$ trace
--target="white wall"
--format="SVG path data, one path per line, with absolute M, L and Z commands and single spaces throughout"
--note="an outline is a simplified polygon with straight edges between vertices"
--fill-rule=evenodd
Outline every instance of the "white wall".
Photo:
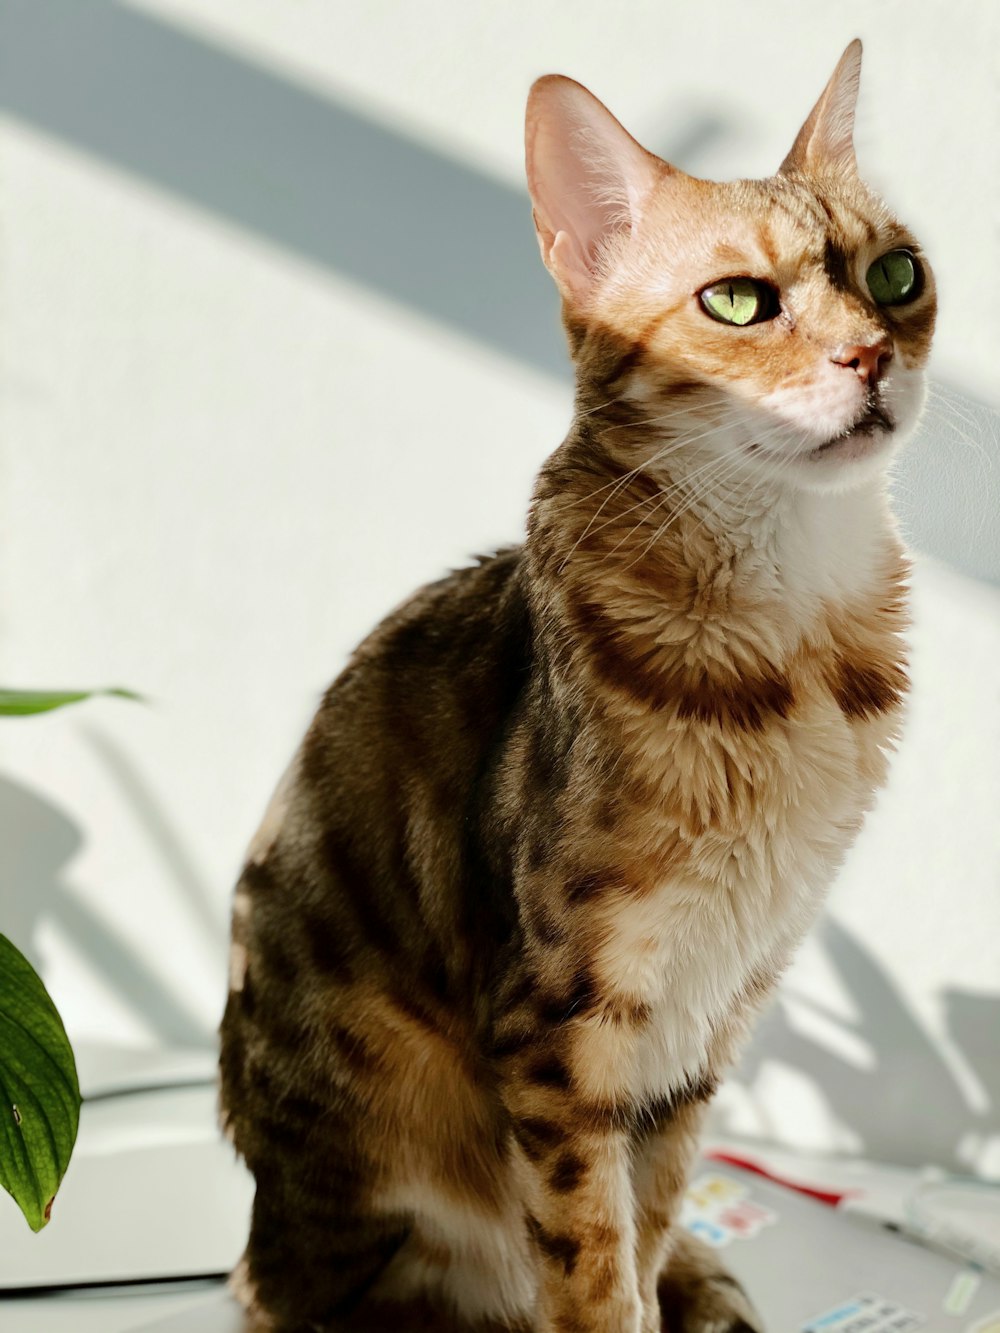
M 224 993 L 227 899 L 246 839 L 321 690 L 358 637 L 395 601 L 446 566 L 520 534 L 532 473 L 565 431 L 571 394 L 553 296 L 535 249 L 519 160 L 523 99 L 533 76 L 556 68 L 587 82 L 647 145 L 701 175 L 767 174 L 777 164 L 847 41 L 859 32 L 867 43 L 858 143 L 861 166 L 926 241 L 943 293 L 934 369 L 939 391 L 901 469 L 899 501 L 914 541 L 939 559 L 920 568 L 913 719 L 890 788 L 834 894 L 829 925 L 816 934 L 722 1105 L 723 1124 L 749 1134 L 1000 1170 L 1000 893 L 998 837 L 1000 592 L 968 575 L 1000 580 L 997 443 L 1000 276 L 997 258 L 1000 7 L 938 2 L 653 4 L 396 2 L 150 0 L 125 6 L 78 0 L 0 0 L 0 79 L 3 278 L 0 679 L 15 686 L 124 682 L 150 696 L 148 708 L 108 702 L 0 728 L 0 823 L 5 851 L 0 926 L 39 961 L 78 1040 L 210 1043 Z

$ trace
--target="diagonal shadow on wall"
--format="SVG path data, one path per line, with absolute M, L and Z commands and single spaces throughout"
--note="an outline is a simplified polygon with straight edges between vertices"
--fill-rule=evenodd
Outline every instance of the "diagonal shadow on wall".
M 259 66 L 137 12 L 100 0 L 0 0 L 0 109 L 99 158 L 284 247 L 408 305 L 548 374 L 569 378 L 555 292 L 538 259 L 527 194 Z M 724 128 L 713 112 L 683 116 L 683 135 L 667 147 L 685 162 Z
M 35 126 L 304 257 L 331 268 L 554 374 L 568 375 L 553 292 L 537 260 L 527 199 L 521 192 L 268 71 L 137 13 L 104 2 L 82 4 L 77 0 L 4 0 L 0 8 L 0 107 Z
M 102 0 L 0 0 L 0 110 L 292 252 L 383 294 L 546 374 L 570 380 L 555 291 L 537 256 L 527 193 L 240 57 L 145 15 Z M 950 560 L 976 577 L 1000 580 L 1000 550 L 995 533 L 991 463 L 1000 417 L 961 394 L 942 388 L 931 398 L 927 430 L 903 453 L 898 472 L 904 519 L 916 546 Z M 707 107 L 674 108 L 670 124 L 682 127 L 664 142 L 653 136 L 652 148 L 693 170 L 706 147 L 736 129 Z

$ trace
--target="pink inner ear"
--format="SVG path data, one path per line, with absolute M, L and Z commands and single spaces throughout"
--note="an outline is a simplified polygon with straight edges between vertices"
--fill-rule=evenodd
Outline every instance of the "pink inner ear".
M 578 267 L 581 273 L 589 272 L 598 255 L 602 239 L 614 230 L 615 212 L 621 213 L 621 206 L 614 207 L 601 200 L 609 182 L 603 181 L 587 151 L 588 130 L 576 124 L 555 124 L 544 119 L 537 127 L 529 169 L 529 184 L 536 202 L 536 215 L 547 231 L 563 238 L 560 248 L 564 261 Z
M 545 261 L 552 271 L 562 274 L 574 291 L 582 292 L 588 284 L 593 268 L 590 257 L 581 253 L 578 242 L 567 231 L 558 231 L 547 252 L 542 251 Z
M 550 76 L 535 83 L 529 100 L 526 129 L 527 176 L 543 258 L 564 293 L 582 299 L 591 291 L 602 251 L 609 239 L 635 223 L 643 199 L 656 179 L 656 160 L 641 148 L 597 99 L 578 84 L 558 76 Z

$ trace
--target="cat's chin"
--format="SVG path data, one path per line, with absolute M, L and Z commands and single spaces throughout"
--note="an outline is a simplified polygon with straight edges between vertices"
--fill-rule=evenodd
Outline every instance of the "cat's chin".
M 898 442 L 892 429 L 875 426 L 862 430 L 857 428 L 800 454 L 793 468 L 794 481 L 800 488 L 812 491 L 845 491 L 856 488 L 884 475 Z
M 885 471 L 898 442 L 892 424 L 860 424 L 818 445 L 806 446 L 794 454 L 771 452 L 778 467 L 781 480 L 792 487 L 816 491 L 842 491 L 862 484 Z
M 807 463 L 821 463 L 826 462 L 847 463 L 867 459 L 891 447 L 894 425 L 886 418 L 884 422 L 865 419 L 864 422 L 806 452 L 802 460 Z
M 828 458 L 856 459 L 869 456 L 897 427 L 887 408 L 874 400 L 867 404 L 864 413 L 848 427 L 809 451 L 806 458 L 813 460 Z
M 848 428 L 818 444 L 807 444 L 792 457 L 788 475 L 793 483 L 810 490 L 844 490 L 859 485 L 883 472 L 897 445 L 897 423 L 882 405 L 869 405 L 863 415 Z

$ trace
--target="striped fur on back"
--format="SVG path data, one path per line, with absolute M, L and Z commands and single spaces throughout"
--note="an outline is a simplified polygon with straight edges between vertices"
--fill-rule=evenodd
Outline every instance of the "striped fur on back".
M 235 1284 L 260 1330 L 490 1329 L 537 1333 L 745 1333 L 762 1327 L 741 1289 L 675 1222 L 703 1111 L 748 1026 L 808 925 L 884 779 L 905 692 L 906 561 L 885 503 L 885 462 L 917 418 L 935 307 L 932 275 L 914 239 L 858 179 L 849 142 L 860 48 L 850 47 L 776 177 L 722 185 L 690 178 L 643 152 L 591 95 L 566 79 L 540 80 L 529 104 L 529 175 L 542 254 L 560 287 L 579 389 L 571 433 L 540 471 L 524 542 L 420 590 L 365 639 L 328 692 L 251 845 L 234 904 L 230 994 L 221 1030 L 224 1124 L 258 1180 L 251 1235 Z M 781 309 L 743 328 L 710 319 L 699 296 L 707 284 L 743 276 L 767 283 Z M 865 280 L 873 262 L 901 249 L 913 258 L 920 286 L 902 305 L 878 304 Z

